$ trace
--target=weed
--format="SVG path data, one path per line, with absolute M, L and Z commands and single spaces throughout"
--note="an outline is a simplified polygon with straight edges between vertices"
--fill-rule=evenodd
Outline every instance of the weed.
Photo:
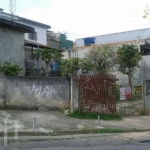
M 140 93 L 136 94 L 133 94 L 131 98 L 127 100 L 132 101 L 141 101 L 142 99 L 142 94 Z
M 98 116 L 100 116 L 100 119 L 105 120 L 121 120 L 122 119 L 121 116 L 120 116 L 116 114 L 101 114 L 97 112 L 83 112 L 83 113 L 78 111 L 74 111 L 73 113 L 66 115 L 73 118 L 84 119 L 98 119 Z
M 127 132 L 125 130 L 121 129 L 117 129 L 105 128 L 106 129 L 102 129 L 97 132 L 102 134 L 103 133 L 122 133 Z

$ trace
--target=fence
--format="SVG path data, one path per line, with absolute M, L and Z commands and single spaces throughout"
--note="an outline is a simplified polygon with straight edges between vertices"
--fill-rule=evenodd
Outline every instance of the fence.
M 47 110 L 54 109 L 62 108 L 64 109 L 69 107 L 70 91 L 70 78 L 66 77 L 61 77 L 54 76 L 50 77 L 9 77 L 4 79 L 6 80 L 0 79 L 0 108 L 5 106 L 5 107 L 13 109 L 13 108 L 18 109 L 49 109 Z
M 79 111 L 82 112 L 94 112 L 105 113 L 110 114 L 116 112 L 116 82 L 117 80 L 115 75 L 81 75 L 78 81 L 79 93 Z

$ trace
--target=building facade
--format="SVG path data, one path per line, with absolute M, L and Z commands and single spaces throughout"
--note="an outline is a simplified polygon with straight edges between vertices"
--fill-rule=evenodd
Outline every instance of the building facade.
M 47 45 L 53 47 L 54 48 L 66 50 L 69 50 L 73 48 L 73 41 L 67 39 L 66 35 L 59 32 L 60 33 L 56 33 L 52 31 L 47 31 Z
M 3 19 L 5 18 L 0 18 L 0 55 L 0 63 L 8 61 L 12 63 L 12 64 L 16 64 L 20 66 L 22 69 L 22 70 L 19 74 L 20 76 L 24 76 L 25 74 L 25 59 L 24 42 L 24 33 L 33 33 L 35 29 L 29 26 L 23 25 L 19 23 L 14 22 L 9 20 Z
M 35 32 L 33 33 L 25 33 L 24 38 L 27 41 L 33 42 L 45 45 L 47 45 L 47 35 L 46 30 L 51 28 L 51 26 L 46 24 L 41 23 L 31 20 L 21 17 L 17 16 L 14 16 L 10 14 L 3 12 L 3 11 L 1 8 L 0 14 L 0 18 L 2 18 L 13 21 L 14 22 L 18 22 L 18 23 L 26 25 L 34 28 L 35 30 Z

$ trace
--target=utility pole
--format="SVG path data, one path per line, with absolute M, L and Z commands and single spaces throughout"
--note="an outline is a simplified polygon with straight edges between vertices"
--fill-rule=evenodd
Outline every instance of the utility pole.
M 9 0 L 9 11 L 12 16 L 12 18 L 10 19 L 14 20 L 14 15 L 16 15 L 16 0 Z

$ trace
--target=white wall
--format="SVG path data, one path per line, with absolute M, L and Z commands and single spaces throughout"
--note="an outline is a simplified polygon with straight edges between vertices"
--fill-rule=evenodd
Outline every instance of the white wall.
M 25 39 L 29 41 L 39 43 L 45 45 L 47 45 L 47 38 L 46 29 L 38 26 L 36 25 L 32 25 L 34 24 L 27 23 L 20 21 L 19 22 L 25 25 L 27 25 L 34 28 L 35 30 L 36 33 L 37 31 L 37 40 L 36 41 L 34 40 L 29 39 L 28 37 L 28 33 L 25 33 Z
M 91 37 L 94 38 L 95 38 L 95 44 L 99 44 L 97 45 L 101 44 L 114 43 L 126 41 L 139 40 L 143 39 L 150 38 L 150 28 L 146 28 L 146 29 L 135 30 L 131 31 L 123 32 L 111 34 L 102 35 L 96 36 Z M 76 46 L 79 47 L 85 46 L 84 42 L 84 38 L 78 38 L 80 39 L 76 39 Z

